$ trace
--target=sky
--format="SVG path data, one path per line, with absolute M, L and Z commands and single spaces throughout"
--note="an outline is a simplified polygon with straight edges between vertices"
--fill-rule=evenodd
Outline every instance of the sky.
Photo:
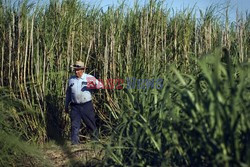
M 229 3 L 228 2 L 230 3 L 229 14 L 231 19 L 235 20 L 236 10 L 238 7 L 239 12 L 242 12 L 244 16 L 246 12 L 248 9 L 248 13 L 250 13 L 250 0 L 165 0 L 168 6 L 168 7 L 172 7 L 173 9 L 178 10 L 188 7 L 192 8 L 195 4 L 196 8 L 196 9 L 200 9 L 204 10 L 209 6 L 213 4 L 215 4 L 225 6 Z M 106 8 L 111 5 L 118 5 L 121 0 L 82 0 L 84 1 L 91 4 L 95 4 L 98 5 L 98 4 L 105 9 Z M 126 4 L 133 6 L 133 4 L 135 0 L 125 0 Z M 139 0 L 140 4 L 143 4 L 150 0 Z M 222 14 L 226 12 L 221 10 Z

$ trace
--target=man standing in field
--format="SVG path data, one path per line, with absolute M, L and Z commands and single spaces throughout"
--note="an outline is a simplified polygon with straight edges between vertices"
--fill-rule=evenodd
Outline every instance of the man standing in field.
M 68 82 L 68 87 L 66 93 L 65 108 L 65 112 L 68 113 L 69 111 L 69 104 L 71 107 L 71 111 L 70 115 L 71 121 L 71 141 L 73 145 L 75 144 L 79 144 L 79 133 L 81 122 L 81 120 L 83 120 L 89 130 L 90 129 L 92 132 L 92 136 L 95 140 L 98 139 L 98 129 L 97 131 L 95 116 L 90 89 L 96 88 L 99 89 L 104 88 L 102 83 L 100 82 L 93 76 L 85 73 L 86 68 L 83 62 L 77 60 L 75 64 L 71 66 L 75 72 L 75 76 L 70 77 L 69 81 Z

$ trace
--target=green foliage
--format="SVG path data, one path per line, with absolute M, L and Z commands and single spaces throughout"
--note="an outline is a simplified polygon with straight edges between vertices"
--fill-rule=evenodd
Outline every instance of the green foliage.
M 0 87 L 0 95 L 1 93 L 0 102 L 0 119 L 1 129 L 10 134 L 17 135 L 21 137 L 22 139 L 31 141 L 36 142 L 44 142 L 45 138 L 45 132 L 43 119 L 41 119 L 41 115 L 33 109 L 28 105 L 22 101 L 14 98 L 12 94 L 4 88 Z M 40 120 L 40 122 L 37 121 Z
M 63 115 L 65 91 L 70 73 L 70 65 L 75 61 L 81 59 L 89 67 L 87 72 L 101 79 L 118 78 L 126 79 L 131 77 L 156 79 L 160 77 L 164 79 L 164 87 L 160 89 L 130 89 L 125 92 L 118 90 L 106 90 L 96 95 L 93 101 L 99 116 L 98 123 L 104 136 L 113 133 L 112 143 L 107 148 L 107 164 L 144 166 L 146 165 L 197 166 L 197 164 L 205 166 L 220 165 L 240 165 L 249 164 L 246 157 L 249 157 L 249 114 L 247 110 L 249 106 L 249 86 L 248 65 L 241 66 L 236 63 L 249 61 L 250 27 L 250 14 L 239 16 L 235 22 L 229 21 L 228 10 L 217 6 L 211 6 L 204 12 L 200 10 L 200 18 L 196 17 L 194 8 L 188 8 L 181 11 L 174 11 L 170 8 L 165 6 L 165 0 L 151 0 L 143 5 L 139 5 L 139 1 L 135 1 L 135 7 L 128 7 L 124 1 L 118 7 L 112 6 L 105 11 L 101 8 L 84 5 L 80 0 L 51 0 L 46 4 L 36 6 L 28 0 L 14 2 L 0 0 L 0 77 L 0 86 L 8 88 L 11 92 L 4 93 L 1 88 L 1 103 L 0 122 L 4 135 L 18 136 L 22 139 L 42 143 L 49 139 L 60 139 L 68 134 L 69 129 L 64 130 L 65 126 L 69 128 L 69 117 Z M 223 55 L 222 63 L 218 63 L 221 52 L 211 53 L 216 47 L 226 46 L 228 50 L 224 55 L 232 55 L 232 61 Z M 213 54 L 198 63 L 199 58 L 203 55 L 209 53 Z M 221 12 L 226 12 L 226 18 L 220 16 Z M 117 126 L 116 130 L 111 129 Z
M 121 105 L 123 111 L 117 127 L 110 143 L 106 147 L 106 163 L 111 164 L 125 166 L 197 166 L 249 166 L 250 143 L 249 136 L 250 128 L 249 119 L 250 93 L 249 84 L 250 80 L 249 75 L 250 70 L 249 65 L 243 68 L 241 65 L 232 65 L 220 63 L 220 51 L 217 50 L 199 61 L 198 73 L 184 74 L 171 67 L 168 73 L 164 78 L 164 87 L 158 90 L 154 89 L 143 90 L 143 89 L 126 90 L 127 98 Z
M 3 166 L 49 166 L 49 164 L 42 154 L 39 150 L 37 146 L 28 143 L 21 140 L 16 136 L 7 133 L 1 129 L 0 130 L 0 150 L 1 148 L 0 157 L 0 165 Z
M 32 140 L 40 135 L 36 133 L 40 129 L 30 129 L 35 128 L 27 119 L 32 118 L 32 116 L 36 114 L 26 105 L 20 101 L 10 97 L 7 92 L 4 88 L 0 88 L 0 92 L 1 96 L 0 101 L 0 151 L 1 149 L 0 156 L 0 166 L 48 166 L 48 162 L 44 158 L 43 154 L 39 151 L 38 147 L 31 143 L 28 143 L 27 140 Z

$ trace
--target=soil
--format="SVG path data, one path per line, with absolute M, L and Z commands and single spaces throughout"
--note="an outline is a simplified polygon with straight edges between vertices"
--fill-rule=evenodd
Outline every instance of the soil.
M 67 142 L 59 144 L 53 143 L 49 143 L 44 146 L 43 150 L 47 158 L 50 161 L 49 164 L 54 167 L 65 167 L 72 166 L 76 167 L 81 166 L 81 167 L 88 166 L 88 167 L 95 166 L 103 166 L 102 164 L 102 160 L 104 156 L 104 153 L 101 142 L 95 142 L 89 141 L 87 142 L 82 144 L 76 145 L 71 145 L 70 142 Z

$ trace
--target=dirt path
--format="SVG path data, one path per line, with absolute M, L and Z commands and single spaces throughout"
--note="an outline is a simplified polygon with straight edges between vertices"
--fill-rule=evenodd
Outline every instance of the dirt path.
M 104 154 L 104 152 L 100 144 L 96 142 L 86 142 L 88 143 L 77 145 L 73 145 L 73 146 L 69 143 L 67 143 L 59 145 L 52 143 L 45 145 L 43 149 L 45 154 L 51 162 L 51 166 L 60 167 L 77 166 L 75 167 L 82 166 L 102 166 L 101 164 Z

